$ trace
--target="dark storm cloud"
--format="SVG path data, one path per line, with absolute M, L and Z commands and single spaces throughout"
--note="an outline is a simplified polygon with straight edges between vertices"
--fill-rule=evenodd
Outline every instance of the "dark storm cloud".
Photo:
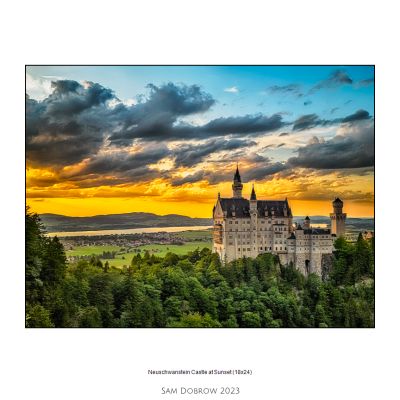
M 361 80 L 356 83 L 356 87 L 366 87 L 374 84 L 374 79 L 372 76 L 372 78 Z
M 304 95 L 301 91 L 301 86 L 297 84 L 287 84 L 289 85 L 277 86 L 279 85 L 274 85 L 267 88 L 267 92 L 268 91 L 273 94 L 289 94 L 297 97 L 301 97 Z
M 202 126 L 196 126 L 180 121 L 180 118 L 193 114 L 207 111 L 216 101 L 210 95 L 204 92 L 197 86 L 178 86 L 171 83 L 161 87 L 150 85 L 150 94 L 148 100 L 131 107 L 123 107 L 119 110 L 122 122 L 119 130 L 110 136 L 111 143 L 118 145 L 126 145 L 131 143 L 134 138 L 146 141 L 162 140 L 203 139 L 227 135 L 255 135 L 278 129 L 284 125 L 281 114 L 276 114 L 269 117 L 261 114 L 221 118 L 213 120 Z
M 341 69 L 337 69 L 332 72 L 328 78 L 322 81 L 321 81 L 313 87 L 310 91 L 310 93 L 313 93 L 319 90 L 324 89 L 330 89 L 339 87 L 345 85 L 349 85 L 353 84 L 353 80 L 352 79 L 345 70 Z
M 251 135 L 256 136 L 262 133 L 266 133 L 280 128 L 284 125 L 281 114 L 275 114 L 270 117 L 260 114 L 237 117 L 218 118 L 202 126 L 195 126 L 185 123 L 178 123 L 177 118 L 173 119 L 171 115 L 165 113 L 160 115 L 149 115 L 149 120 L 138 124 L 134 124 L 131 129 L 123 130 L 111 136 L 111 142 L 120 145 L 126 145 L 132 142 L 132 139 L 139 139 L 147 141 L 161 140 L 168 141 L 176 140 L 205 139 L 215 137 L 220 137 L 226 135 Z
M 99 154 L 87 161 L 83 167 L 76 171 L 70 172 L 61 172 L 60 177 L 76 183 L 80 187 L 87 187 L 111 184 L 131 183 L 134 181 L 148 181 L 157 178 L 167 178 L 169 173 L 150 168 L 149 165 L 155 164 L 164 158 L 170 156 L 171 152 L 166 145 L 160 144 L 149 144 L 138 149 L 133 153 L 123 150 L 116 149 L 110 152 Z
M 287 162 L 274 162 L 270 159 L 256 153 L 248 154 L 241 160 L 252 165 L 246 170 L 241 170 L 242 179 L 247 182 L 254 180 L 264 180 L 272 177 L 277 174 L 290 178 L 297 168 L 308 168 L 320 171 L 324 174 L 331 170 L 343 170 L 347 174 L 363 175 L 366 171 L 370 171 L 374 164 L 374 125 L 373 120 L 356 118 L 352 116 L 367 118 L 365 113 L 355 113 L 345 118 L 333 121 L 340 124 L 345 119 L 338 133 L 333 139 L 325 141 L 314 136 L 308 144 L 298 149 L 298 156 L 290 158 Z M 203 170 L 182 178 L 173 179 L 172 184 L 176 186 L 187 183 L 193 183 L 206 180 L 211 184 L 232 180 L 232 174 L 221 173 L 209 170 Z M 280 147 L 285 144 L 282 143 L 272 147 Z M 328 124 L 332 121 L 321 121 Z
M 359 110 L 352 114 L 347 116 L 343 118 L 339 118 L 328 120 L 321 119 L 318 115 L 314 114 L 309 114 L 301 116 L 293 122 L 293 131 L 300 131 L 313 128 L 319 126 L 327 126 L 336 124 L 356 122 L 357 121 L 371 118 L 367 110 Z
M 281 114 L 275 114 L 270 117 L 268 117 L 262 114 L 258 114 L 254 115 L 248 115 L 241 117 L 232 117 L 215 119 L 198 129 L 204 134 L 211 135 L 240 134 L 255 134 L 268 132 L 276 130 L 284 126 Z
M 360 168 L 374 166 L 374 122 L 368 121 L 358 121 L 343 127 L 343 134 L 337 134 L 333 139 L 325 141 L 315 138 L 307 145 L 298 149 L 298 156 L 290 158 L 287 162 L 287 167 L 299 167 L 319 169 L 329 169 Z
M 161 86 L 149 85 L 149 94 L 130 107 L 119 101 L 111 90 L 92 82 L 79 83 L 75 81 L 54 81 L 52 94 L 41 102 L 26 97 L 26 144 L 27 160 L 32 167 L 51 166 L 57 169 L 57 179 L 68 179 L 79 187 L 85 187 L 146 181 L 156 178 L 170 178 L 171 172 L 152 169 L 148 166 L 167 158 L 174 160 L 177 167 L 192 167 L 213 155 L 221 153 L 213 165 L 218 170 L 204 170 L 185 177 L 173 179 L 174 185 L 206 180 L 211 184 L 231 180 L 231 173 L 219 172 L 227 162 L 242 161 L 247 165 L 252 165 L 251 170 L 242 172 L 246 180 L 264 179 L 274 174 L 296 166 L 315 165 L 309 168 L 345 168 L 340 166 L 330 167 L 336 163 L 347 166 L 368 164 L 367 159 L 370 155 L 363 147 L 365 137 L 359 134 L 338 137 L 326 142 L 316 141 L 298 150 L 298 157 L 292 157 L 290 163 L 274 162 L 249 148 L 257 144 L 253 138 L 272 132 L 287 129 L 288 122 L 283 121 L 283 113 L 268 116 L 260 114 L 218 118 L 200 126 L 182 122 L 189 116 L 207 111 L 215 104 L 215 100 L 198 86 L 177 85 L 170 83 Z M 293 130 L 298 131 L 331 124 L 340 124 L 354 130 L 361 123 L 371 123 L 369 112 L 360 110 L 342 119 L 323 120 L 315 114 L 304 115 L 293 122 Z M 83 162 L 78 168 L 62 170 L 64 166 L 78 163 Z M 57 181 L 37 182 L 37 186 L 57 184 Z M 175 140 L 182 142 L 169 147 L 164 143 Z M 188 141 L 193 139 L 202 141 L 198 144 Z M 289 132 L 282 132 L 278 136 L 287 136 Z M 269 145 L 276 148 L 285 144 Z
M 308 114 L 300 117 L 294 121 L 293 126 L 293 130 L 298 130 L 298 131 L 312 128 L 316 126 L 321 124 L 321 121 L 319 117 L 315 114 Z
M 253 141 L 234 139 L 229 140 L 213 139 L 201 144 L 187 144 L 177 147 L 173 152 L 175 156 L 175 166 L 191 167 L 203 161 L 208 156 L 223 151 L 229 151 L 248 147 L 256 145 L 257 143 Z
M 358 120 L 343 124 L 340 132 L 332 139 L 327 141 L 313 137 L 308 144 L 298 149 L 298 156 L 290 158 L 287 162 L 274 162 L 270 158 L 262 156 L 256 157 L 257 153 L 249 154 L 241 160 L 252 165 L 247 169 L 241 171 L 243 181 L 264 180 L 270 178 L 279 173 L 282 176 L 286 176 L 289 180 L 298 167 L 319 170 L 324 174 L 332 170 L 342 170 L 347 174 L 363 175 L 373 167 L 374 163 L 374 125 L 372 120 Z M 223 173 L 210 170 L 202 170 L 182 178 L 172 179 L 171 185 L 175 186 L 207 180 L 211 185 L 232 180 L 232 173 Z M 282 143 L 276 147 L 281 147 Z
M 94 83 L 87 82 L 85 87 L 77 82 L 73 81 L 58 81 L 53 83 L 53 93 L 41 102 L 26 97 L 26 146 L 27 160 L 33 165 L 45 165 L 62 166 L 77 162 L 97 152 L 103 142 L 104 131 L 110 127 L 105 117 L 104 121 L 101 116 L 107 113 L 106 102 L 114 97 L 112 91 Z
M 52 83 L 53 92 L 45 101 L 47 108 L 46 116 L 50 118 L 61 118 L 65 117 L 69 118 L 86 110 L 103 104 L 107 101 L 113 99 L 114 95 L 112 91 L 96 83 L 88 82 L 86 88 L 77 82 L 68 80 L 59 80 Z
M 117 99 L 111 90 L 93 82 L 87 82 L 83 85 L 74 81 L 57 81 L 52 83 L 53 91 L 45 100 L 39 102 L 27 97 L 26 102 L 26 127 L 27 159 L 34 165 L 46 165 L 61 166 L 75 163 L 95 154 L 103 144 L 106 137 L 111 135 L 111 143 L 131 145 L 133 137 L 156 140 L 158 137 L 173 136 L 174 126 L 177 118 L 208 110 L 215 102 L 211 95 L 205 93 L 197 86 L 178 86 L 171 83 L 158 87 L 149 84 L 150 93 L 149 98 L 133 106 L 126 106 Z M 114 107 L 108 106 L 108 100 L 114 100 L 118 104 Z
M 365 119 L 370 119 L 371 117 L 368 112 L 369 111 L 363 110 L 359 110 L 354 113 L 342 119 L 342 121 L 343 123 L 352 122 Z
M 188 124 L 178 123 L 178 119 L 192 114 L 201 113 L 207 111 L 215 102 L 211 95 L 201 90 L 199 86 L 195 85 L 189 86 L 169 83 L 162 86 L 148 85 L 150 92 L 148 99 L 142 101 L 136 105 L 130 107 L 122 106 L 117 110 L 120 121 L 120 129 L 111 135 L 110 142 L 120 145 L 126 145 L 131 143 L 133 139 L 152 140 L 171 140 L 192 137 L 196 136 L 191 134 L 192 126 Z
M 255 136 L 276 130 L 285 125 L 280 114 L 269 116 L 262 114 L 228 117 L 215 119 L 201 126 L 197 126 L 184 122 L 183 118 L 209 110 L 216 103 L 211 95 L 205 92 L 198 86 L 177 85 L 169 83 L 160 86 L 148 85 L 149 93 L 147 97 L 142 96 L 137 104 L 129 106 L 119 101 L 111 90 L 92 82 L 79 83 L 71 80 L 60 80 L 52 83 L 53 92 L 41 102 L 26 97 L 26 139 L 27 159 L 32 166 L 49 166 L 60 167 L 73 164 L 95 156 L 102 146 L 130 147 L 134 142 L 146 142 L 216 138 L 228 135 L 238 135 Z M 235 146 L 232 141 L 229 146 Z
M 189 183 L 195 183 L 201 181 L 205 178 L 206 174 L 206 172 L 201 170 L 193 174 L 180 178 L 175 178 L 171 180 L 172 187 L 173 186 L 180 186 Z
M 147 169 L 147 165 L 156 163 L 170 154 L 170 150 L 164 145 L 157 146 L 153 145 L 144 148 L 134 153 L 122 151 L 113 152 L 109 154 L 99 155 L 90 161 L 78 174 L 101 174 L 110 173 L 108 174 L 124 173 L 131 171 L 134 175 L 138 169 L 140 174 Z
M 261 180 L 284 170 L 287 169 L 286 164 L 281 162 L 276 162 L 274 163 L 268 163 L 260 164 L 250 170 L 243 173 L 244 178 L 248 181 L 257 180 Z

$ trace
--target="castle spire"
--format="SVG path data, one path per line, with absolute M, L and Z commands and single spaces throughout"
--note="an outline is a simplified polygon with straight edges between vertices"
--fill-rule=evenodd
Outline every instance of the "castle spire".
M 252 186 L 252 190 L 251 194 L 250 199 L 251 200 L 255 201 L 256 199 L 256 195 L 254 187 L 254 183 Z
M 235 172 L 232 186 L 233 194 L 233 198 L 242 198 L 242 192 L 243 186 L 241 182 L 241 179 L 238 167 L 238 162 L 237 165 L 236 172 Z
M 234 181 L 241 182 L 241 179 L 238 167 L 238 163 L 237 162 L 237 167 L 234 177 Z

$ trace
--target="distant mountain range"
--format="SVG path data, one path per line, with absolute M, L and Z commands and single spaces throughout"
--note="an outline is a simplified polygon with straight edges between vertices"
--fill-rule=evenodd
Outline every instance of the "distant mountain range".
M 176 226 L 204 226 L 213 225 L 212 218 L 195 218 L 174 214 L 170 214 L 162 216 L 151 213 L 135 212 L 133 213 L 101 215 L 86 217 L 73 217 L 55 214 L 41 214 L 40 217 L 45 227 L 48 232 L 82 231 L 93 230 L 129 229 L 136 228 L 169 227 Z M 346 222 L 346 226 L 362 230 L 374 230 L 374 218 L 348 218 Z M 330 224 L 330 217 L 322 216 L 311 216 L 311 224 Z M 304 216 L 297 216 L 293 218 L 295 222 L 303 222 Z
M 162 216 L 151 213 L 137 212 L 133 213 L 101 215 L 86 217 L 73 217 L 55 214 L 41 214 L 40 217 L 43 224 L 48 232 L 82 231 L 93 230 L 128 229 L 137 228 L 166 227 L 179 226 L 207 226 L 213 223 L 211 218 L 192 218 L 185 216 L 174 214 L 170 214 Z

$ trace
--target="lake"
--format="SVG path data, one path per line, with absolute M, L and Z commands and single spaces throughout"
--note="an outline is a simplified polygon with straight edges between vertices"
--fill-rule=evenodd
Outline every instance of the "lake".
M 107 230 L 85 231 L 79 231 L 51 232 L 46 234 L 51 237 L 56 236 L 60 237 L 73 236 L 90 236 L 113 235 L 125 234 L 144 233 L 171 232 L 178 232 L 196 230 L 206 230 L 212 228 L 212 226 L 182 226 L 178 227 L 163 227 L 141 228 L 123 229 Z
M 123 234 L 146 233 L 169 232 L 178 232 L 194 230 L 206 230 L 212 228 L 212 226 L 180 226 L 176 227 L 163 227 L 141 228 L 122 229 L 108 230 L 77 231 L 51 232 L 46 234 L 51 237 L 56 236 L 60 237 L 73 236 L 91 236 L 114 235 Z M 310 224 L 315 228 L 327 228 L 327 224 Z

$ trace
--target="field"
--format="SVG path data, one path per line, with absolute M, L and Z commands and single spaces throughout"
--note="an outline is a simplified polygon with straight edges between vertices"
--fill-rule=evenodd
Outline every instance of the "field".
M 69 256 L 77 256 L 96 255 L 100 255 L 104 252 L 108 252 L 107 251 L 111 252 L 115 251 L 119 252 L 120 248 L 119 246 L 114 246 L 108 245 L 110 246 L 103 245 L 105 246 L 78 246 L 71 250 L 66 251 L 66 255 Z
M 207 231 L 186 231 L 177 233 L 176 236 L 180 237 L 185 240 L 191 240 L 181 245 L 163 244 L 148 244 L 136 247 L 135 246 L 136 253 L 132 248 L 128 249 L 124 249 L 119 246 L 110 245 L 88 246 L 76 246 L 71 250 L 67 250 L 66 253 L 67 257 L 78 256 L 82 256 L 101 255 L 105 252 L 116 252 L 115 259 L 102 259 L 103 263 L 107 261 L 110 266 L 121 268 L 125 265 L 128 266 L 139 249 L 142 256 L 146 250 L 151 254 L 162 257 L 171 252 L 180 255 L 186 254 L 197 249 L 201 250 L 205 247 L 211 249 L 211 232 Z

